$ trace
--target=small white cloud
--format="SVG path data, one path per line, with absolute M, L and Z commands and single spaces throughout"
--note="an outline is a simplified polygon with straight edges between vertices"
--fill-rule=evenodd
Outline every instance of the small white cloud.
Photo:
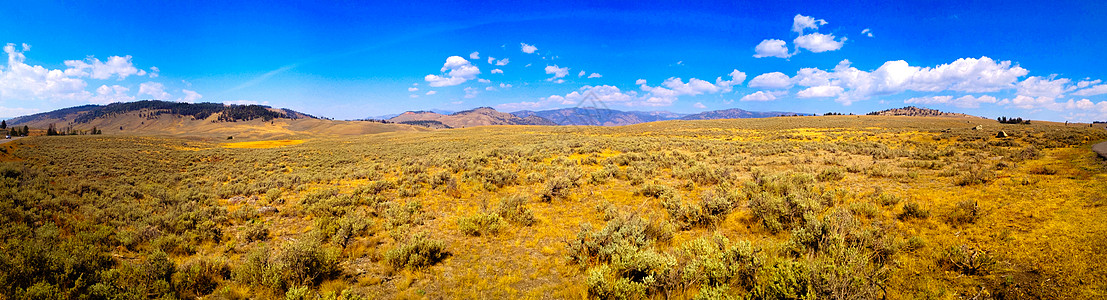
M 408 90 L 410 92 L 418 91 L 419 89 L 415 87 L 409 87 Z
M 693 107 L 699 109 L 705 109 L 706 107 L 705 105 L 700 102 L 697 102 L 693 104 Z
M 103 62 L 94 57 L 88 57 L 85 61 L 77 60 L 68 60 L 63 63 L 70 68 L 64 71 L 66 76 L 83 77 L 89 77 L 95 79 L 107 79 L 114 75 L 120 80 L 124 80 L 128 76 L 135 75 L 142 76 L 147 74 L 146 71 L 136 68 L 131 61 L 132 57 L 129 55 L 123 57 L 117 56 L 110 56 L 107 61 Z
M 484 89 L 487 91 L 496 91 L 496 88 L 492 86 L 489 86 Z
M 158 67 L 154 66 L 153 65 L 150 69 L 150 72 L 148 72 L 150 78 L 155 78 L 159 77 L 160 70 Z
M 777 100 L 779 96 L 785 95 L 788 92 L 784 91 L 759 91 L 743 96 L 739 101 L 770 101 Z
M 558 79 L 558 78 L 562 78 L 568 75 L 568 72 L 570 68 L 566 67 L 562 68 L 555 65 L 551 66 L 547 65 L 545 68 L 545 74 L 553 74 L 553 77 L 547 79 L 547 81 L 554 81 Z M 560 81 L 559 83 L 564 81 Z
M 479 59 L 480 59 L 479 52 L 473 52 L 469 54 L 469 58 L 474 60 Z
M 1078 81 L 1077 88 L 1084 88 L 1093 85 L 1098 84 L 1103 81 L 1098 79 L 1096 80 L 1090 80 L 1090 78 L 1086 78 L 1085 80 Z
M 869 37 L 873 37 L 872 31 L 868 28 L 866 28 L 862 30 L 861 34 L 866 36 Z
M 457 85 L 469 80 L 475 79 L 480 72 L 478 68 L 460 56 L 451 56 L 447 58 L 446 62 L 440 70 L 444 74 L 441 76 L 432 74 L 426 75 L 424 79 L 433 87 L 452 86 Z
M 747 86 L 757 88 L 782 89 L 792 87 L 792 79 L 783 73 L 779 72 L 772 72 L 759 75 L 750 80 L 749 85 Z
M 181 92 L 186 95 L 183 98 L 179 99 L 180 102 L 193 103 L 203 97 L 202 95 L 194 91 L 186 89 L 182 89 Z
M 774 39 L 765 39 L 755 47 L 755 51 L 754 58 L 772 57 L 787 58 L 791 56 L 785 42 L 786 41 Z
M 798 13 L 794 18 L 793 26 L 792 31 L 798 33 L 802 34 L 805 29 L 815 29 L 817 30 L 819 26 L 828 24 L 825 20 L 821 19 L 816 19 L 812 17 L 808 16 L 804 16 Z
M 524 67 L 528 67 L 532 66 L 532 63 L 529 63 L 524 66 Z
M 802 90 L 795 95 L 800 98 L 818 98 L 833 97 L 837 96 L 842 93 L 843 93 L 844 89 L 838 86 L 815 86 Z
M 476 96 L 479 92 L 480 91 L 476 89 L 471 87 L 464 88 L 465 94 L 464 98 L 475 98 Z
M 505 59 L 501 59 L 495 62 L 495 65 L 499 66 L 503 66 L 508 64 L 509 63 L 509 59 L 507 58 L 503 58 Z
M 408 96 L 411 98 L 417 98 L 420 96 L 418 95 L 413 94 Z
M 427 95 L 434 95 L 438 92 L 437 91 L 432 91 L 434 90 L 430 91 L 428 91 L 424 94 Z
M 478 82 L 483 83 L 489 83 L 492 81 L 485 79 L 481 78 L 483 79 L 478 79 Z
M 140 86 L 138 95 L 148 95 L 152 97 L 157 100 L 167 100 L 171 99 L 171 95 L 164 91 L 164 85 L 160 83 L 154 82 L 147 82 L 140 84 Z
M 522 52 L 530 54 L 535 52 L 537 49 L 537 47 L 525 43 L 521 43 L 521 50 Z
M 835 36 L 831 34 L 811 33 L 812 34 L 803 35 L 798 37 L 793 41 L 798 48 L 802 48 L 815 53 L 838 50 L 844 45 L 846 38 L 843 38 L 839 40 L 835 40 Z
M 592 73 L 586 78 L 598 78 L 602 77 L 602 75 L 598 73 Z
M 494 69 L 490 71 L 492 74 L 503 74 L 503 70 L 499 69 Z
M 587 73 L 583 70 L 582 70 L 578 73 L 578 77 L 582 77 Z
M 127 102 L 134 101 L 134 97 L 129 96 L 125 93 L 129 91 L 128 88 L 118 85 L 109 86 L 103 85 L 96 89 L 96 95 L 90 98 L 89 101 L 96 104 L 105 104 L 119 102 Z
M 511 84 L 501 83 L 498 85 L 502 88 L 509 88 L 513 86 Z

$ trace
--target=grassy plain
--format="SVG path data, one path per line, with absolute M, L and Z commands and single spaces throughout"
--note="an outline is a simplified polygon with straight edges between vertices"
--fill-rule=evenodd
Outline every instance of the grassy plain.
M 1107 164 L 1089 150 L 1091 144 L 1107 139 L 1107 130 L 1043 122 L 1012 126 L 982 119 L 851 116 L 760 119 L 658 122 L 619 127 L 491 126 L 452 130 L 384 133 L 352 137 L 298 137 L 294 140 L 239 142 L 120 135 L 33 137 L 6 144 L 0 170 L 0 239 L 0 293 L 8 297 L 104 295 L 121 298 L 405 298 L 739 298 L 942 299 L 1107 298 L 1107 183 Z

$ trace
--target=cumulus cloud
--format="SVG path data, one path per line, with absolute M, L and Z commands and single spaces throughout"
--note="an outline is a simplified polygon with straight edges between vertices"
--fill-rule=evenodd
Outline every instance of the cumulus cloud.
M 793 41 L 798 48 L 802 48 L 815 53 L 838 50 L 844 45 L 846 38 L 843 38 L 836 40 L 834 35 L 830 34 L 813 33 L 805 35 L 802 35 L 794 39 Z
M 804 16 L 798 13 L 794 18 L 792 31 L 798 33 L 802 34 L 805 29 L 813 29 L 817 30 L 819 26 L 828 24 L 825 20 L 821 19 L 816 19 L 812 17 L 808 16 Z
M 433 87 L 454 86 L 476 78 L 480 73 L 479 68 L 473 65 L 467 60 L 459 56 L 449 56 L 440 71 L 443 72 L 443 75 L 433 75 L 435 74 L 426 75 L 424 79 Z
M 6 68 L 0 68 L 0 99 L 74 100 L 85 100 L 93 95 L 85 90 L 87 83 L 83 80 L 67 75 L 64 70 L 48 69 L 41 66 L 32 66 L 24 63 L 26 58 L 24 53 L 30 49 L 29 45 L 23 43 L 21 52 L 15 44 L 9 43 L 3 48 L 8 57 Z
M 765 39 L 755 47 L 755 51 L 754 58 L 772 57 L 787 58 L 791 56 L 791 55 L 785 41 L 776 39 Z
M 408 90 L 410 92 L 418 91 L 419 89 L 415 87 L 409 87 Z
M 692 105 L 694 108 L 701 109 L 705 109 L 706 107 L 705 105 L 700 102 L 697 102 Z
M 933 105 L 933 104 L 950 105 L 962 108 L 978 108 L 981 103 L 997 103 L 999 100 L 993 96 L 985 95 L 978 97 L 970 95 L 965 95 L 960 97 L 956 97 L 947 95 L 935 96 L 910 98 L 904 101 L 905 103 L 910 104 Z
M 1091 87 L 1079 90 L 1073 93 L 1074 95 L 1083 96 L 1092 96 L 1104 94 L 1107 94 L 1107 84 L 1101 84 L 1099 85 L 1091 86 Z M 1096 82 L 1100 82 L 1097 79 Z
M 202 98 L 203 96 L 200 94 L 194 91 L 186 89 L 182 89 L 181 91 L 185 96 L 178 101 L 182 102 L 193 103 Z
M 839 95 L 843 93 L 844 89 L 842 87 L 830 85 L 820 86 L 810 87 L 806 89 L 797 92 L 796 96 L 799 98 L 821 98 L 834 97 Z M 844 103 L 845 105 L 849 105 L 849 103 Z
M 130 90 L 128 88 L 118 85 L 106 86 L 108 85 L 103 85 L 96 89 L 96 95 L 92 96 L 89 100 L 91 103 L 100 104 L 106 104 L 120 102 L 127 102 L 134 101 L 134 97 L 125 94 Z
M 495 74 L 503 74 L 503 70 L 499 69 L 494 69 L 490 71 L 490 73 Z
M 521 50 L 522 52 L 530 54 L 535 52 L 537 49 L 537 47 L 525 43 L 521 43 Z
M 147 82 L 140 84 L 138 95 L 150 95 L 153 99 L 162 100 L 166 100 L 171 99 L 171 95 L 167 92 L 165 92 L 165 88 L 163 84 L 155 82 Z
M 648 96 L 645 101 L 653 106 L 660 106 L 669 105 L 676 101 L 678 97 L 688 95 L 693 96 L 703 94 L 709 94 L 727 92 L 732 91 L 732 86 L 740 84 L 745 81 L 746 73 L 734 69 L 729 75 L 731 80 L 724 80 L 723 77 L 718 77 L 714 83 L 692 77 L 686 84 L 681 78 L 673 77 L 667 79 L 659 86 L 649 86 L 644 78 L 636 81 L 642 91 L 648 92 Z
M 509 59 L 508 58 L 500 59 L 502 60 L 497 60 L 493 57 L 488 57 L 488 61 L 487 59 L 488 64 L 491 64 L 499 66 L 503 66 L 509 63 Z
M 578 74 L 578 77 L 583 77 L 586 73 L 586 72 L 582 70 L 582 72 L 581 70 Z
M 88 57 L 85 61 L 77 60 L 68 60 L 63 63 L 70 68 L 65 70 L 65 74 L 69 76 L 82 77 L 89 77 L 95 79 L 107 79 L 114 75 L 120 80 L 124 80 L 127 76 L 136 75 L 141 76 L 146 75 L 145 71 L 137 68 L 131 63 L 132 57 L 128 55 L 124 57 L 116 56 L 110 56 L 105 63 L 94 57 Z
M 602 77 L 602 75 L 598 73 L 592 73 L 586 78 L 598 78 Z
M 1096 80 L 1090 80 L 1090 78 L 1084 80 L 1082 80 L 1077 84 L 1077 88 L 1084 88 L 1093 85 L 1099 84 L 1099 83 L 1103 81 L 1098 79 Z
M 428 91 L 424 94 L 427 95 L 433 95 L 437 93 L 437 91 L 435 91 L 431 90 L 433 91 Z
M 786 74 L 779 72 L 772 72 L 759 75 L 750 80 L 748 84 L 749 87 L 758 88 L 781 89 L 792 87 L 792 79 Z
M 511 84 L 501 83 L 499 84 L 500 88 L 509 88 L 513 86 Z
M 483 83 L 489 83 L 492 81 L 485 79 L 478 79 L 478 82 Z
M 783 95 L 787 93 L 786 91 L 759 91 L 743 96 L 739 101 L 772 101 L 778 99 L 778 97 Z
M 480 59 L 479 52 L 476 52 L 476 51 L 469 54 L 469 58 L 474 60 L 479 59 Z
M 873 35 L 870 29 L 868 28 L 866 28 L 861 31 L 861 34 L 866 36 L 869 37 L 873 37 Z
M 560 83 L 564 81 L 558 78 L 562 78 L 568 75 L 568 72 L 570 68 L 566 67 L 562 68 L 555 65 L 551 66 L 547 65 L 545 68 L 545 74 L 553 74 L 553 77 L 547 79 L 547 81 L 554 81 Z
M 160 69 L 158 67 L 154 66 L 150 67 L 150 72 L 148 72 L 149 77 L 151 78 L 155 78 L 159 77 L 160 73 Z

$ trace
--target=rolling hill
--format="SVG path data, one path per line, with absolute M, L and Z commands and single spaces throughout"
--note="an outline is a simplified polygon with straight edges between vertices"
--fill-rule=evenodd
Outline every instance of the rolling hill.
M 914 116 L 937 117 L 977 117 L 965 114 L 957 113 L 943 112 L 935 109 L 923 108 L 911 106 L 900 108 L 896 108 L 873 112 L 868 113 L 868 115 L 893 116 Z
M 390 119 L 388 121 L 395 123 L 416 125 L 434 128 L 459 128 L 494 125 L 557 125 L 547 119 L 537 116 L 531 116 L 521 117 L 508 113 L 499 112 L 492 108 L 488 107 L 480 107 L 475 109 L 459 112 L 447 115 L 426 111 L 412 111 L 406 112 Z
M 220 138 L 232 137 L 252 139 L 309 134 L 316 135 L 355 135 L 397 131 L 425 130 L 408 125 L 361 121 L 339 121 L 320 119 L 310 115 L 291 110 L 258 105 L 227 105 L 216 103 L 184 103 L 153 100 L 140 101 L 102 105 L 85 105 L 14 118 L 6 121 L 11 126 L 28 126 L 34 128 L 46 128 L 52 124 L 61 130 L 88 131 L 95 128 L 106 134 L 169 135 Z

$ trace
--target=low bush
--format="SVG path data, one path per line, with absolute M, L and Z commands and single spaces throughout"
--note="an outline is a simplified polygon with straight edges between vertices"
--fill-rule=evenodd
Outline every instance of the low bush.
M 977 249 L 971 249 L 964 245 L 959 246 L 961 247 L 952 246 L 946 249 L 942 255 L 941 264 L 955 271 L 968 275 L 984 275 L 990 273 L 996 263 L 996 259 L 983 250 Z
M 479 213 L 466 217 L 460 217 L 457 222 L 459 230 L 466 235 L 479 236 L 496 234 L 505 226 L 504 222 L 500 215 L 496 213 Z
M 539 196 L 542 202 L 551 202 L 554 200 L 564 199 L 568 197 L 571 189 L 577 186 L 576 182 L 567 176 L 558 176 L 549 180 Z
M 396 268 L 402 268 L 419 269 L 427 267 L 437 263 L 449 256 L 444 242 L 428 238 L 425 234 L 416 234 L 410 238 L 407 242 L 385 253 L 385 260 L 391 265 Z
M 845 178 L 844 170 L 840 168 L 836 167 L 832 167 L 821 170 L 817 177 L 818 181 L 824 182 L 839 181 Z
M 916 202 L 908 202 L 903 205 L 903 209 L 901 213 L 897 216 L 900 220 L 919 219 L 924 219 L 930 216 L 930 211 L 923 208 Z
M 498 215 L 509 222 L 520 225 L 527 226 L 533 225 L 536 221 L 533 213 L 530 209 L 526 207 L 527 201 L 527 197 L 520 195 L 506 197 L 501 199 L 499 204 L 495 211 Z
M 977 202 L 973 200 L 966 200 L 957 203 L 948 216 L 947 221 L 950 224 L 956 226 L 975 223 L 981 213 Z

